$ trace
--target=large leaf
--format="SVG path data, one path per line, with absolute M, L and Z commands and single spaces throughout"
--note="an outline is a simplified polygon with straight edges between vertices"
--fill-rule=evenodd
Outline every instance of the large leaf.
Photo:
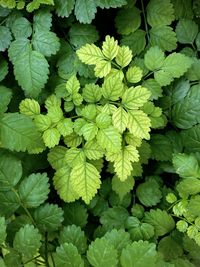
M 123 229 L 119 229 L 119 230 L 114 229 L 109 232 L 106 233 L 104 237 L 109 241 L 112 246 L 114 246 L 115 250 L 116 248 L 118 252 L 121 253 L 122 249 L 126 247 L 127 245 L 131 243 L 130 236 L 130 234 Z

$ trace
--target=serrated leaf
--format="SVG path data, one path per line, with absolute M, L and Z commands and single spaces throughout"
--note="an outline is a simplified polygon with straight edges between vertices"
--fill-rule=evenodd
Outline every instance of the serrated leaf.
M 19 208 L 20 204 L 19 205 L 19 200 L 16 194 L 12 191 L 7 191 L 9 192 L 0 192 L 0 216 L 5 216 L 6 218 L 12 216 L 15 211 Z
M 44 130 L 46 131 L 44 132 L 42 137 L 44 142 L 47 147 L 52 148 L 59 144 L 60 139 L 60 135 L 59 131 L 55 128 L 51 128 L 51 129 Z
M 174 32 L 172 27 L 167 26 L 163 25 L 159 25 L 154 27 L 149 31 L 150 35 L 150 43 L 152 46 L 156 46 L 160 47 L 163 51 L 166 51 L 171 52 L 171 51 L 176 49 L 177 45 L 177 40 L 175 32 Z
M 86 84 L 83 89 L 82 95 L 83 95 L 84 100 L 88 102 L 89 103 L 93 103 L 97 102 L 101 99 L 102 93 L 101 89 L 98 85 L 94 84 Z
M 87 23 L 89 24 L 94 19 L 96 11 L 97 11 L 95 2 L 92 0 L 76 0 L 75 9 L 75 15 L 77 19 L 80 23 Z
M 2 57 L 0 55 L 0 82 L 3 81 L 6 76 L 7 76 L 8 72 L 8 64 L 6 60 Z
M 7 109 L 8 104 L 9 104 L 12 97 L 12 93 L 11 89 L 8 88 L 4 86 L 0 86 L 0 113 L 4 113 Z
M 49 186 L 48 182 L 49 180 L 46 174 L 44 173 L 42 174 L 38 173 L 36 174 L 32 174 L 25 178 L 21 183 L 19 187 L 19 195 L 21 200 L 24 204 L 25 206 L 30 208 L 39 206 L 41 204 L 47 199 L 49 191 Z
M 53 32 L 42 30 L 41 29 L 35 31 L 32 38 L 32 43 L 34 50 L 38 51 L 39 52 L 43 55 L 47 57 L 50 57 L 51 55 L 55 55 L 58 51 L 60 47 L 60 44 L 59 39 L 55 33 Z M 47 41 L 48 39 L 48 43 Z
M 151 47 L 146 53 L 144 59 L 145 66 L 150 70 L 152 71 L 160 69 L 163 65 L 165 59 L 165 55 L 164 53 L 159 47 L 155 46 L 156 47 Z
M 117 64 L 121 66 L 123 68 L 125 67 L 131 62 L 132 58 L 132 53 L 128 46 L 120 46 L 118 50 L 118 52 L 116 56 L 116 60 Z
M 42 30 L 49 31 L 52 25 L 52 15 L 49 10 L 44 8 L 44 9 L 39 10 L 34 13 L 33 22 L 34 22 L 33 25 L 34 30 Z
M 121 181 L 118 177 L 118 176 L 115 175 L 112 179 L 112 190 L 116 192 L 119 196 L 121 200 L 125 197 L 124 196 L 132 190 L 135 182 L 133 177 L 131 176 L 128 177 L 125 181 Z
M 70 135 L 73 131 L 73 123 L 70 118 L 64 118 L 64 119 L 60 121 L 57 125 L 57 128 L 59 132 L 62 136 Z
M 199 144 L 200 136 L 200 125 L 198 124 L 194 126 L 187 130 L 183 130 L 181 133 L 181 135 L 185 148 L 186 146 L 187 152 L 198 152 L 200 147 L 200 142 Z
M 151 138 L 150 143 L 152 153 L 151 156 L 152 158 L 157 160 L 160 161 L 171 161 L 172 154 L 173 152 L 173 148 L 170 140 L 167 136 L 159 134 L 154 134 L 150 136 L 152 137 Z
M 97 141 L 100 146 L 110 152 L 112 152 L 114 153 L 120 150 L 121 146 L 121 136 L 118 132 L 114 127 L 111 126 L 105 129 L 100 129 L 98 132 L 97 137 Z
M 123 83 L 117 78 L 118 77 L 113 78 L 112 77 L 105 80 L 102 86 L 102 93 L 104 97 L 105 98 L 113 101 L 117 101 L 122 95 L 124 87 Z
M 65 166 L 62 167 L 57 170 L 53 178 L 53 182 L 54 186 L 58 193 L 61 199 L 65 201 L 66 202 L 71 202 L 75 201 L 78 197 L 78 196 L 75 191 L 74 191 L 72 186 L 70 174 L 71 174 L 71 169 L 66 163 Z
M 69 1 L 63 0 L 54 0 L 55 2 L 55 6 L 57 15 L 60 17 L 69 17 L 73 10 L 75 4 L 75 0 L 67 0 Z
M 46 115 L 41 114 L 34 116 L 34 122 L 38 130 L 42 132 L 47 130 L 52 124 L 51 118 L 48 116 Z
M 20 103 L 19 107 L 20 113 L 28 116 L 32 118 L 34 118 L 35 115 L 39 115 L 40 113 L 40 107 L 39 103 L 35 100 L 34 99 L 30 99 L 26 98 L 27 99 L 22 100 Z
M 128 113 L 121 107 L 117 108 L 113 113 L 112 118 L 113 126 L 121 133 L 123 133 L 125 130 L 127 126 L 128 122 Z
M 81 162 L 84 162 L 85 161 L 85 157 L 83 149 L 77 148 L 71 148 L 67 150 L 65 157 L 67 164 L 71 167 L 73 167 L 77 164 Z
M 183 44 L 193 44 L 194 41 L 198 33 L 198 26 L 194 21 L 187 19 L 183 19 L 179 21 L 176 27 L 176 30 L 175 30 L 177 37 L 178 42 L 182 43 Z
M 0 121 L 1 127 L 1 140 L 2 146 L 11 150 L 20 151 L 32 150 L 33 149 L 41 148 L 41 152 L 43 149 L 43 144 L 41 138 L 41 137 L 34 124 L 30 118 L 24 115 L 16 113 L 7 113 L 2 117 Z
M 71 135 L 65 137 L 64 139 L 64 143 L 69 147 L 77 147 L 81 144 L 82 140 L 82 137 L 78 136 L 76 133 L 72 133 Z
M 131 239 L 135 241 L 143 240 L 147 240 L 151 239 L 154 235 L 154 227 L 151 225 L 147 223 L 142 223 L 140 224 L 136 227 L 131 228 L 129 231 L 130 235 L 131 235 Z
M 151 27 L 153 27 L 159 25 L 169 25 L 173 22 L 175 18 L 174 13 L 174 9 L 172 4 L 170 0 L 151 0 L 149 4 L 147 6 L 147 20 Z
M 108 128 L 111 124 L 112 123 L 111 116 L 106 113 L 103 113 L 103 112 L 99 114 L 96 118 L 96 122 L 97 126 L 101 129 Z
M 17 18 L 12 25 L 12 28 L 11 29 L 13 34 L 16 39 L 21 37 L 25 37 L 26 38 L 30 37 L 32 33 L 32 29 L 31 24 L 26 18 L 22 17 L 18 18 Z
M 86 45 L 82 47 L 76 52 L 80 60 L 84 63 L 90 65 L 94 65 L 98 62 L 105 59 L 102 52 L 100 51 L 102 50 L 95 45 L 93 44 L 86 44 Z
M 102 52 L 107 59 L 110 60 L 114 59 L 118 53 L 119 48 L 118 43 L 118 41 L 114 39 L 114 38 L 107 35 L 105 38 L 105 42 L 104 40 L 102 47 Z
M 127 127 L 131 133 L 135 136 L 140 138 L 149 139 L 150 137 L 149 133 L 151 124 L 150 121 L 150 120 L 146 114 L 143 111 L 139 110 L 130 110 L 128 113 L 128 123 Z
M 6 226 L 7 228 L 5 218 L 4 217 L 0 217 L 0 245 L 2 245 L 3 244 L 5 240 L 7 235 L 6 230 Z
M 149 79 L 145 80 L 142 84 L 142 86 L 148 89 L 151 93 L 150 100 L 155 100 L 153 99 L 157 100 L 160 97 L 162 96 L 162 89 L 160 85 L 153 79 Z
M 62 209 L 55 204 L 48 204 L 48 203 L 42 206 L 41 206 L 35 210 L 34 214 L 34 218 L 36 222 L 38 228 L 44 232 L 46 231 L 49 232 L 55 231 L 60 227 L 63 220 L 63 213 Z
M 95 72 L 95 76 L 101 78 L 105 77 L 110 73 L 111 69 L 111 62 L 110 62 L 106 60 L 102 60 L 98 62 L 97 62 L 94 70 Z
M 97 170 L 92 164 L 85 162 L 84 162 L 77 164 L 72 170 L 71 175 L 70 173 L 70 178 L 73 190 L 75 190 L 76 194 L 80 196 L 84 200 L 86 204 L 88 204 L 97 192 L 97 189 L 99 189 L 101 184 L 99 172 Z
M 21 253 L 24 259 L 24 260 L 28 260 L 32 258 L 40 247 L 41 245 L 41 236 L 39 233 L 38 229 L 34 228 L 34 226 L 33 225 L 29 225 L 27 224 L 19 230 L 16 234 L 14 238 L 13 245 L 16 250 L 20 253 Z
M 73 202 L 75 203 L 66 204 L 64 207 L 64 214 L 65 218 L 64 223 L 66 225 L 70 225 L 74 224 L 81 227 L 82 229 L 85 225 L 86 227 L 87 222 L 88 214 L 85 206 L 79 202 Z
M 8 27 L 4 26 L 1 26 L 0 24 L 0 51 L 5 51 L 9 46 L 11 42 L 12 38 L 11 33 Z
M 78 251 L 80 254 L 84 254 L 87 248 L 87 240 L 84 233 L 79 226 L 74 225 L 70 225 L 68 226 L 63 228 L 61 232 L 60 231 L 59 242 L 60 244 L 69 243 L 73 244 L 78 250 Z
M 49 151 L 48 156 L 48 160 L 52 167 L 57 170 L 58 169 L 59 169 L 65 166 L 66 164 L 65 157 L 66 151 L 67 153 L 67 148 L 63 146 L 57 146 L 53 148 Z
M 113 247 L 107 239 L 104 238 L 100 239 L 98 238 L 94 241 L 93 241 L 89 247 L 87 254 L 87 258 L 92 266 L 97 267 L 102 267 L 107 266 L 112 267 L 116 267 L 118 262 L 117 254 L 117 250 Z
M 55 255 L 55 262 L 57 267 L 69 266 L 72 267 L 84 267 L 84 262 L 79 253 L 78 252 L 77 248 L 72 244 L 65 243 L 58 247 L 57 247 Z
M 86 123 L 81 129 L 82 135 L 83 133 L 84 138 L 86 141 L 90 141 L 94 139 L 98 131 L 98 126 L 97 128 L 96 124 L 92 123 Z
M 125 0 L 97 0 L 96 2 L 97 6 L 99 6 L 101 8 L 107 8 L 105 9 L 111 8 L 115 8 L 120 7 L 126 4 L 128 2 Z
M 104 236 L 115 249 L 117 249 L 118 252 L 121 253 L 122 249 L 126 247 L 127 245 L 131 243 L 130 236 L 130 234 L 123 229 L 119 229 L 119 230 L 114 229 L 109 232 L 107 232 Z
M 139 83 L 137 82 L 141 81 L 143 74 L 143 72 L 141 68 L 136 66 L 132 66 L 134 67 L 129 67 L 129 68 L 126 73 L 126 77 L 128 81 L 128 82 L 133 83 Z
M 91 140 L 93 141 L 86 142 L 84 146 L 84 152 L 86 157 L 91 160 L 94 160 L 102 158 L 104 154 L 104 149 L 99 145 L 98 144 L 96 141 L 97 140 Z

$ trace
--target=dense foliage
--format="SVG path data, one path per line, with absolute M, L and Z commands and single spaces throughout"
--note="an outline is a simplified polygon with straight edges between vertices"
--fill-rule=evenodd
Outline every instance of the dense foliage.
M 200 2 L 196 0 L 136 0 L 34 0 L 30 1 L 0 0 L 0 267 L 34 267 L 38 266 L 55 267 L 194 267 L 200 265 L 200 62 L 199 58 L 200 44 Z

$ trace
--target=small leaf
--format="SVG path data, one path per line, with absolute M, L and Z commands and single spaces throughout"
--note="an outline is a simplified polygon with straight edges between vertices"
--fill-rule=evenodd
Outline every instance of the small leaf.
M 112 179 L 112 190 L 116 192 L 119 196 L 121 201 L 122 199 L 123 201 L 124 196 L 128 193 L 133 189 L 134 185 L 135 182 L 133 177 L 131 176 L 128 177 L 125 181 L 121 181 L 117 176 L 116 174 Z
M 128 113 L 121 107 L 117 108 L 113 113 L 112 118 L 113 126 L 121 133 L 123 133 L 125 130 L 127 126 L 128 122 Z
M 89 24 L 94 19 L 96 11 L 97 11 L 96 8 L 95 2 L 92 0 L 76 0 L 75 9 L 75 15 L 77 19 L 80 23 L 87 23 Z
M 4 26 L 0 26 L 0 51 L 5 51 L 9 46 L 11 42 L 12 38 L 11 33 L 8 27 Z
M 76 52 L 80 60 L 84 63 L 90 65 L 94 65 L 98 62 L 105 59 L 104 58 L 103 53 L 101 51 L 96 45 L 92 44 L 86 44 L 86 45 L 82 47 Z
M 47 147 L 52 148 L 59 144 L 60 139 L 60 135 L 59 131 L 55 128 L 52 128 L 50 129 L 45 130 L 44 134 L 43 132 L 43 138 L 44 142 Z
M 20 113 L 28 116 L 32 118 L 34 118 L 35 115 L 39 115 L 40 113 L 40 106 L 38 102 L 36 100 L 27 98 L 21 101 L 19 106 L 20 112 Z
M 105 42 L 104 40 L 102 47 L 102 51 L 104 55 L 107 59 L 112 60 L 115 58 L 118 53 L 119 46 L 118 45 L 118 41 L 116 40 L 114 40 L 114 38 L 107 35 L 105 38 Z
M 11 29 L 13 34 L 16 39 L 21 37 L 25 37 L 26 38 L 30 37 L 32 33 L 32 29 L 31 24 L 26 18 L 22 17 L 18 18 L 17 18 L 12 25 L 12 28 Z
M 120 150 L 121 146 L 121 136 L 114 127 L 111 126 L 105 129 L 100 129 L 98 132 L 97 137 L 97 141 L 100 146 L 110 152 L 112 152 L 114 153 Z
M 7 109 L 7 105 L 8 106 L 10 102 L 12 97 L 12 93 L 11 89 L 8 88 L 4 86 L 0 86 L 0 113 L 4 113 Z
M 95 76 L 101 78 L 105 77 L 110 73 L 111 69 L 111 63 L 109 61 L 105 60 L 100 60 L 102 61 L 97 62 L 94 70 L 95 72 Z
M 164 53 L 159 47 L 155 46 L 156 47 L 151 47 L 146 53 L 144 59 L 145 66 L 150 70 L 153 71 L 160 69 L 163 65 L 165 59 L 165 55 Z
M 105 80 L 102 86 L 102 93 L 104 97 L 105 98 L 114 101 L 118 100 L 122 95 L 123 91 L 123 83 L 119 81 L 119 79 L 117 77 L 113 78 L 112 77 Z
M 177 37 L 177 39 L 180 43 L 185 44 L 193 44 L 194 41 L 198 33 L 198 26 L 194 21 L 187 19 L 183 19 L 179 21 L 176 27 L 176 30 L 175 30 Z
M 63 0 L 54 0 L 55 2 L 56 12 L 58 16 L 63 18 L 64 17 L 69 17 L 69 16 L 72 12 L 74 7 L 75 1 L 76 0 L 67 0 L 69 1 Z
M 128 46 L 120 46 L 118 50 L 117 57 L 116 55 L 116 60 L 117 64 L 121 66 L 123 68 L 125 67 L 131 62 L 132 58 L 132 53 Z

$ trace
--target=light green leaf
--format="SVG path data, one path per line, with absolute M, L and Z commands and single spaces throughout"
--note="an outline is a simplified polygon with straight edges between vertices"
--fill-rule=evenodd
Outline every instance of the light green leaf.
M 82 140 L 82 137 L 78 136 L 76 133 L 72 133 L 71 135 L 65 137 L 64 139 L 64 143 L 69 147 L 77 147 L 81 144 Z
M 102 52 L 100 51 L 102 50 L 95 45 L 93 44 L 86 44 L 86 45 L 82 47 L 76 52 L 80 60 L 84 63 L 90 65 L 95 65 L 96 63 L 101 61 L 105 59 Z
M 28 116 L 32 118 L 34 118 L 35 115 L 39 115 L 40 113 L 40 106 L 38 102 L 36 100 L 27 98 L 23 100 L 20 103 L 19 107 L 20 113 Z
M 72 170 L 71 175 L 70 173 L 70 178 L 73 190 L 84 200 L 86 204 L 88 204 L 97 192 L 97 189 L 99 189 L 101 184 L 99 172 L 97 170 L 92 164 L 85 162 L 84 162 L 77 164 Z
M 130 110 L 128 113 L 128 123 L 127 127 L 131 133 L 135 136 L 140 138 L 149 139 L 150 137 L 149 133 L 150 131 L 150 127 L 151 125 L 150 120 L 146 114 L 143 111 L 139 110 Z
M 125 67 L 131 62 L 132 58 L 132 52 L 129 48 L 128 46 L 120 46 L 118 50 L 117 57 L 116 55 L 116 60 L 117 64 L 121 66 L 123 68 Z
M 103 112 L 99 114 L 96 118 L 96 122 L 97 126 L 101 129 L 108 128 L 111 124 L 112 121 L 111 116 L 106 113 L 103 113 Z
M 59 242 L 60 244 L 69 243 L 73 244 L 78 250 L 78 251 L 80 254 L 84 254 L 87 248 L 87 240 L 84 233 L 79 226 L 74 225 L 70 225 L 68 226 L 63 228 L 61 232 L 60 231 Z
M 34 214 L 34 218 L 38 228 L 42 231 L 45 232 L 45 231 L 50 232 L 58 230 L 59 226 L 60 227 L 63 220 L 63 213 L 62 209 L 55 204 L 48 204 L 48 203 L 42 206 L 41 206 L 35 210 Z
M 78 252 L 77 248 L 72 244 L 70 243 L 65 243 L 58 247 L 57 247 L 55 255 L 55 262 L 57 267 L 62 267 L 66 266 L 73 267 L 84 267 L 84 262 L 79 253 Z
M 6 222 L 4 217 L 0 217 L 0 245 L 2 245 L 3 244 L 5 240 L 7 235 L 6 230 Z
M 97 137 L 97 141 L 100 146 L 108 151 L 112 153 L 112 152 L 114 153 L 119 151 L 121 147 L 121 136 L 118 132 L 114 127 L 111 126 L 105 129 L 100 129 L 98 132 Z
M 85 156 L 83 150 L 84 149 L 78 148 L 71 148 L 67 150 L 65 157 L 67 163 L 70 167 L 74 167 L 76 165 L 81 162 L 84 162 L 85 160 Z
M 11 33 L 8 27 L 4 26 L 0 26 L 0 51 L 5 51 L 9 46 L 11 42 L 12 38 Z
M 49 180 L 46 174 L 44 173 L 42 174 L 38 173 L 36 174 L 32 174 L 25 178 L 21 183 L 19 187 L 19 195 L 21 200 L 24 204 L 25 206 L 30 208 L 39 206 L 41 204 L 47 199 L 49 191 L 49 186 L 48 182 Z
M 163 25 L 159 25 L 154 27 L 149 31 L 150 35 L 150 43 L 152 46 L 156 46 L 160 47 L 163 51 L 166 51 L 171 52 L 171 51 L 176 49 L 177 45 L 177 40 L 176 35 L 172 28 L 168 26 Z
M 115 8 L 120 7 L 126 4 L 127 1 L 125 0 L 96 0 L 97 7 L 98 5 L 101 8 L 107 8 L 105 9 L 111 8 Z
M 20 151 L 32 150 L 40 148 L 42 149 L 39 151 L 42 151 L 44 147 L 41 137 L 34 124 L 30 118 L 24 115 L 16 113 L 7 113 L 2 117 L 0 121 L 1 129 L 1 140 L 2 146 L 11 150 Z
M 103 267 L 107 266 L 112 267 L 116 267 L 118 263 L 117 252 L 117 251 L 110 243 L 106 238 L 102 238 L 100 239 L 98 238 L 94 241 L 93 241 L 89 247 L 87 254 L 87 258 L 92 266 L 97 267 Z
M 101 99 L 102 95 L 102 93 L 101 89 L 98 85 L 94 84 L 86 84 L 83 89 L 83 91 L 82 95 L 85 101 L 87 101 L 89 103 L 93 103 L 97 102 Z
M 116 56 L 118 53 L 119 48 L 118 43 L 118 41 L 114 39 L 114 38 L 107 35 L 105 38 L 105 42 L 104 40 L 102 47 L 102 51 L 105 57 L 109 60 L 113 60 Z
M 141 81 L 143 74 L 143 72 L 141 68 L 136 66 L 132 66 L 134 67 L 129 67 L 129 68 L 126 73 L 126 77 L 128 81 L 128 82 L 133 83 L 139 83 L 137 82 Z
M 96 11 L 97 11 L 95 2 L 92 0 L 76 0 L 75 9 L 75 15 L 77 19 L 80 23 L 87 23 L 89 24 L 94 19 Z
M 64 118 L 64 119 L 60 121 L 57 125 L 57 128 L 59 132 L 62 136 L 70 135 L 73 131 L 73 123 L 70 118 Z
M 117 30 L 119 34 L 127 35 L 134 32 L 139 28 L 141 23 L 140 10 L 137 8 L 133 6 L 133 7 L 126 9 L 121 9 L 118 13 L 115 20 Z
M 182 43 L 183 44 L 193 44 L 194 41 L 198 33 L 198 25 L 192 20 L 187 19 L 183 19 L 179 21 L 176 27 L 176 30 L 175 30 L 177 37 L 178 42 Z
M 40 114 L 33 117 L 36 117 L 34 118 L 34 122 L 38 130 L 42 132 L 47 130 L 52 124 L 51 118 L 47 115 Z
M 121 133 L 123 133 L 125 130 L 127 126 L 128 122 L 128 113 L 121 107 L 117 108 L 113 113 L 112 118 L 113 126 Z
M 18 18 L 17 18 L 12 25 L 11 29 L 13 34 L 16 39 L 21 37 L 25 37 L 26 38 L 30 37 L 32 33 L 32 29 L 31 24 L 26 18 L 22 17 Z
M 53 178 L 53 182 L 54 186 L 58 193 L 61 199 L 65 201 L 66 202 L 71 202 L 75 201 L 78 197 L 78 196 L 73 189 L 71 181 L 70 172 L 71 174 L 71 169 L 66 163 L 65 165 L 57 170 Z
M 153 27 L 159 25 L 170 25 L 175 19 L 174 13 L 174 9 L 172 4 L 170 0 L 151 0 L 147 6 L 147 20 L 151 27 Z
M 18 183 L 22 176 L 22 165 L 20 160 L 10 154 L 0 155 L 0 191 L 8 191 L 10 190 Z M 12 166 L 12 168 L 9 167 Z
M 157 82 L 153 79 L 149 79 L 145 80 L 142 84 L 142 86 L 148 89 L 151 93 L 150 100 L 155 100 L 153 99 L 157 100 L 160 97 L 162 96 L 162 89 L 158 82 Z
M 151 47 L 146 53 L 144 59 L 145 66 L 150 70 L 153 71 L 160 69 L 163 65 L 165 59 L 165 55 L 164 53 L 159 47 L 155 46 L 156 47 Z
M 151 209 L 150 212 L 147 212 L 145 213 L 144 222 L 151 224 L 155 228 L 155 232 L 157 236 L 162 236 L 170 232 L 174 229 L 175 225 L 175 223 L 172 217 L 164 210 L 157 209 L 155 210 Z
M 44 132 L 42 137 L 43 137 L 44 142 L 47 147 L 52 148 L 59 144 L 60 139 L 60 135 L 59 131 L 55 128 L 51 128 L 51 129 L 44 130 L 46 131 Z
M 7 109 L 8 104 L 9 104 L 12 97 L 12 93 L 11 89 L 8 88 L 4 86 L 0 86 L 0 113 L 4 113 Z
M 116 192 L 119 196 L 121 201 L 123 199 L 126 194 L 130 192 L 133 188 L 135 183 L 134 178 L 131 176 L 128 177 L 125 181 L 121 181 L 118 177 L 116 174 L 112 179 L 112 190 Z
M 101 78 L 105 77 L 110 73 L 111 69 L 111 62 L 110 62 L 106 60 L 102 60 L 98 62 L 97 62 L 94 70 L 95 72 L 95 76 Z
M 95 139 L 91 141 L 85 143 L 84 148 L 84 152 L 86 157 L 90 160 L 96 160 L 102 158 L 104 154 L 104 149 L 99 145 L 98 144 Z
M 51 55 L 55 55 L 58 51 L 60 47 L 60 44 L 59 39 L 55 33 L 53 32 L 42 30 L 41 29 L 35 31 L 32 38 L 32 42 L 34 50 L 35 50 L 47 57 L 50 57 Z
M 98 128 L 96 124 L 92 123 L 86 123 L 81 129 L 82 135 L 83 133 L 84 138 L 86 141 L 90 141 L 94 139 L 97 134 L 98 130 Z
M 122 95 L 124 87 L 123 83 L 116 77 L 112 77 L 105 80 L 102 86 L 102 93 L 104 97 L 105 98 L 114 101 L 118 100 Z
M 59 169 L 65 166 L 66 164 L 65 155 L 67 151 L 67 148 L 63 146 L 57 146 L 51 149 L 50 150 L 48 154 L 48 160 L 52 167 L 57 170 L 58 169 Z
M 63 0 L 54 0 L 55 2 L 55 6 L 57 15 L 60 17 L 69 17 L 69 16 L 72 12 L 74 7 L 75 1 L 76 0 L 67 0 L 69 1 Z
M 24 260 L 28 260 L 32 258 L 36 253 L 39 248 L 40 248 L 41 244 L 41 236 L 39 233 L 38 229 L 34 228 L 34 226 L 32 225 L 28 225 L 28 224 L 23 227 L 21 227 L 19 231 L 16 234 L 14 238 L 13 245 L 16 250 L 20 253 L 21 253 L 24 259 Z

